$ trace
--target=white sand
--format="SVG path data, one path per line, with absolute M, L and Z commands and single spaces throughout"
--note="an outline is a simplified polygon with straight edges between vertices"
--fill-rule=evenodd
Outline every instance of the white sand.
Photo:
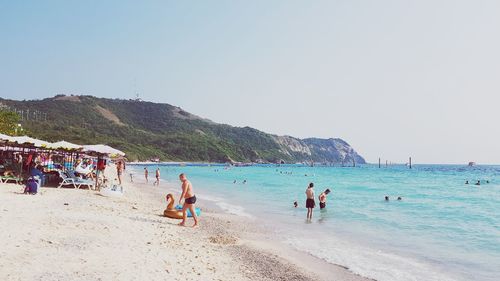
M 43 188 L 38 195 L 20 195 L 23 187 L 12 184 L 0 184 L 0 280 L 366 280 L 340 267 L 330 265 L 310 257 L 299 258 L 300 253 L 259 242 L 258 235 L 252 235 L 253 240 L 242 234 L 256 230 L 233 216 L 203 210 L 200 228 L 177 227 L 178 220 L 169 219 L 161 216 L 165 207 L 164 198 L 157 187 L 134 184 L 125 184 L 126 194 L 123 198 L 104 197 L 93 191 L 68 189 Z

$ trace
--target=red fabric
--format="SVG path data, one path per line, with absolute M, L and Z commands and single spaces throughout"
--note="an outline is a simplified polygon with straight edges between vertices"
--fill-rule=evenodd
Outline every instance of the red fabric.
M 97 165 L 97 169 L 100 171 L 103 171 L 105 168 L 106 164 L 106 160 L 104 159 L 98 159 Z
M 27 159 L 25 163 L 25 166 L 30 166 L 30 165 L 32 161 L 33 155 L 31 154 L 29 154 Z

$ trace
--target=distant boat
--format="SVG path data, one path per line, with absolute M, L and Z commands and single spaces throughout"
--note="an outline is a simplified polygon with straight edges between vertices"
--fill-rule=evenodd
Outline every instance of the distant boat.
M 471 167 L 476 165 L 476 163 L 474 162 L 469 162 L 468 165 L 469 166 Z

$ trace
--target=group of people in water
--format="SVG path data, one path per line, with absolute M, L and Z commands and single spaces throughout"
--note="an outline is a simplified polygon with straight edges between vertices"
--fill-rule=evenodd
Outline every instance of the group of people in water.
M 386 201 L 390 201 L 390 197 L 389 196 L 385 196 L 384 199 Z M 398 196 L 400 197 L 397 197 L 397 201 L 402 201 L 402 197 Z
M 307 220 L 311 220 L 313 215 L 313 210 L 316 206 L 314 187 L 314 183 L 311 182 L 306 189 L 305 193 L 306 195 Z M 318 197 L 319 202 L 320 210 L 322 210 L 326 208 L 326 204 L 327 196 L 331 191 L 327 188 L 326 190 L 321 193 Z M 296 200 L 293 204 L 296 209 L 298 207 L 298 203 Z
M 481 180 L 477 180 L 477 182 L 473 185 L 477 185 L 477 186 L 481 185 Z M 469 184 L 469 180 L 466 180 L 465 183 L 467 186 Z M 489 180 L 484 181 L 488 184 L 490 183 Z

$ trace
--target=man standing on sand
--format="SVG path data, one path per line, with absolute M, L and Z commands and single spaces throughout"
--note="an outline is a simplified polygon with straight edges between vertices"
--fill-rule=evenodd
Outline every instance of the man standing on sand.
M 331 192 L 329 191 L 331 190 L 327 189 L 319 195 L 319 200 L 320 210 L 325 209 L 326 207 L 326 199 L 327 195 Z
M 152 184 L 154 185 L 158 185 L 159 187 L 160 179 L 160 170 L 161 169 L 157 168 L 156 173 L 156 181 Z
M 185 226 L 185 224 L 187 217 L 187 209 L 189 209 L 191 213 L 194 220 L 193 228 L 194 227 L 198 225 L 198 221 L 195 210 L 196 197 L 194 194 L 193 188 L 191 183 L 187 179 L 186 175 L 183 173 L 179 175 L 179 178 L 182 183 L 182 193 L 179 200 L 179 204 L 181 204 L 183 198 L 184 202 L 182 210 L 183 214 L 183 218 L 181 223 L 178 225 L 183 226 Z
M 310 183 L 305 192 L 307 197 L 306 201 L 307 215 L 307 219 L 310 220 L 312 219 L 313 212 L 313 208 L 315 208 L 314 191 L 313 189 L 314 185 L 313 183 Z
M 146 182 L 147 184 L 148 182 L 148 172 L 149 174 L 147 167 L 144 167 L 144 174 Z
M 120 186 L 122 184 L 121 177 L 123 172 L 124 166 L 123 162 L 120 160 L 116 163 L 117 175 Z

